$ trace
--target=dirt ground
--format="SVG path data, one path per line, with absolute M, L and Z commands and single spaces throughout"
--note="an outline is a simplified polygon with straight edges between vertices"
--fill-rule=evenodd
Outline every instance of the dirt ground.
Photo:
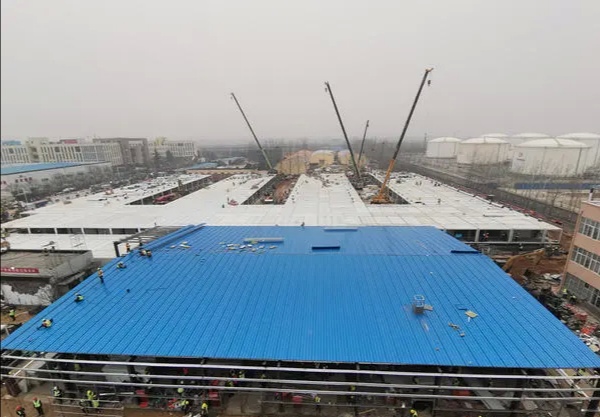
M 21 307 L 17 307 L 16 310 L 17 315 L 16 316 L 16 320 L 14 321 L 10 318 L 8 313 L 8 309 L 3 310 L 1 314 L 1 318 L 0 320 L 1 324 L 8 324 L 23 323 L 28 321 L 31 317 L 29 314 L 27 309 Z

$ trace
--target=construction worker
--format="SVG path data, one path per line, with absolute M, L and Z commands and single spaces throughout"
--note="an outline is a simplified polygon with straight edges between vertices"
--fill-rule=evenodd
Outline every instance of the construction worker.
M 563 288 L 562 293 L 562 298 L 565 298 L 565 300 L 568 296 L 568 290 L 567 288 Z
M 52 396 L 57 404 L 61 404 L 63 395 L 63 393 L 62 391 L 58 386 L 54 385 L 51 391 Z
M 21 406 L 17 406 L 15 411 L 17 415 L 17 416 L 22 417 L 26 417 L 25 409 Z
M 74 302 L 75 301 L 77 303 L 82 302 L 84 300 L 84 296 L 78 293 L 76 293 L 75 298 Z
M 150 258 L 152 257 L 152 253 L 151 250 L 146 250 L 146 257 Z
M 201 407 L 201 415 L 204 417 L 208 416 L 208 412 L 209 408 L 207 402 L 205 401 L 203 401 Z
M 189 411 L 190 407 L 190 403 L 188 399 L 184 398 L 182 399 L 181 399 L 179 404 L 181 408 L 181 409 L 186 415 Z
M 126 242 L 125 249 L 126 247 L 126 253 L 128 253 L 128 255 L 131 251 L 131 247 L 129 242 Z
M 413 408 L 411 408 L 409 414 L 410 412 L 410 417 L 418 417 L 418 412 Z
M 13 307 L 11 307 L 9 311 L 9 317 L 12 321 L 16 321 L 16 309 Z
M 96 393 L 92 390 L 90 389 L 86 391 L 86 396 L 89 401 L 91 401 L 97 398 Z
M 321 407 L 320 405 L 321 399 L 318 394 L 314 396 L 314 401 L 316 405 L 316 409 L 317 413 L 321 414 Z
M 147 251 L 144 249 L 140 249 L 139 252 L 140 256 L 145 257 L 147 255 Z
M 97 271 L 98 277 L 102 285 L 103 283 L 104 285 L 104 274 L 102 269 L 100 268 L 98 268 Z
M 32 399 L 34 409 L 37 411 L 39 417 L 40 416 L 44 416 L 44 413 L 41 401 L 36 397 L 34 397 L 33 400 Z
M 182 397 L 185 395 L 185 389 L 183 387 L 179 387 L 178 389 L 177 387 L 177 392 L 181 398 Z
M 122 262 L 118 262 L 116 266 L 117 269 L 125 269 L 126 267 L 126 265 Z
M 53 319 L 43 319 L 41 324 L 40 328 L 47 328 L 51 327 L 53 323 Z

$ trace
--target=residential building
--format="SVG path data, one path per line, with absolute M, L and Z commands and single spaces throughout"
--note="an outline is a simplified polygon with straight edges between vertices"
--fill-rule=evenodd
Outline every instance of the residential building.
M 112 143 L 119 144 L 123 158 L 123 165 L 150 165 L 150 155 L 148 141 L 146 138 L 96 138 L 92 140 L 95 143 L 101 143 L 105 144 Z
M 171 141 L 164 138 L 157 138 L 152 145 L 152 155 L 155 151 L 162 157 L 166 157 L 169 150 L 171 155 L 176 158 L 192 158 L 195 156 L 196 152 L 195 142 L 191 141 Z
M 570 252 L 563 279 L 563 288 L 577 297 L 579 303 L 586 307 L 590 307 L 600 312 L 600 199 L 596 200 L 591 199 L 582 203 Z

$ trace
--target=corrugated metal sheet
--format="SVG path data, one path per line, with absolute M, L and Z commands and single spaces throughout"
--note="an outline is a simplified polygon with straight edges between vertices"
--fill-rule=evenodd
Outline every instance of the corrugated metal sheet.
M 52 162 L 50 163 L 43 163 L 21 164 L 9 165 L 3 166 L 0 170 L 0 175 L 8 175 L 45 170 L 65 168 L 86 165 L 90 164 L 75 162 Z
M 486 256 L 480 254 L 451 253 L 470 249 L 449 236 L 431 227 L 360 227 L 356 230 L 329 231 L 319 227 L 186 227 L 151 244 L 154 256 L 150 260 L 135 253 L 122 258 L 128 268 L 117 271 L 115 261 L 105 267 L 105 284 L 101 285 L 95 274 L 3 341 L 3 348 L 38 351 L 153 356 L 202 357 L 444 365 L 467 366 L 558 368 L 600 367 L 600 359 Z M 410 305 L 416 294 L 424 295 L 433 310 L 417 316 Z M 284 243 L 256 243 L 250 248 L 227 249 L 229 244 L 243 245 L 244 238 L 280 238 Z M 340 246 L 340 251 L 312 251 L 313 244 L 334 239 Z M 36 330 L 43 316 L 55 319 L 51 329 Z M 85 301 L 76 305 L 72 300 L 76 291 L 85 295 Z M 477 312 L 478 317 L 468 320 L 464 308 Z M 449 326 L 449 322 L 459 325 L 464 336 Z

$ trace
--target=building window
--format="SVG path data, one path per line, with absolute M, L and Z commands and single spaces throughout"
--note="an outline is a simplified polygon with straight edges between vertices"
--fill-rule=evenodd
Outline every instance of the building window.
M 585 282 L 577 277 L 569 273 L 567 273 L 565 277 L 565 287 L 568 291 L 576 296 L 579 300 L 588 301 L 593 304 L 599 301 L 598 296 L 599 290 L 585 286 Z
M 600 240 L 600 222 L 584 217 L 582 217 L 580 221 L 579 229 L 579 233 L 590 237 L 595 240 Z
M 579 247 L 575 246 L 571 256 L 572 261 L 600 275 L 600 255 L 592 253 L 586 250 Z

